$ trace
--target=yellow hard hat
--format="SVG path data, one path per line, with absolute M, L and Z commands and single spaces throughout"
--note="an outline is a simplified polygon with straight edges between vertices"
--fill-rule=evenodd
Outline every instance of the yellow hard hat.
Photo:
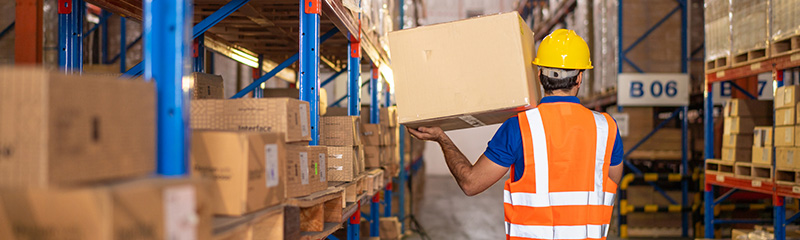
M 568 69 L 593 69 L 590 58 L 590 52 L 586 42 L 572 30 L 558 29 L 553 32 L 542 40 L 539 46 L 536 57 L 533 62 L 534 65 L 545 67 Z

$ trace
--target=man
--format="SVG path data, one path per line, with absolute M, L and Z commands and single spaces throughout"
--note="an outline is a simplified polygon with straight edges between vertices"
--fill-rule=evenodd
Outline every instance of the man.
M 592 111 L 582 106 L 576 96 L 583 79 L 585 69 L 592 69 L 587 43 L 571 30 L 558 29 L 542 40 L 533 64 L 539 66 L 539 78 L 546 93 L 538 106 L 505 121 L 489 143 L 487 149 L 473 166 L 439 127 L 423 127 L 409 130 L 416 138 L 438 142 L 444 153 L 447 165 L 464 193 L 469 196 L 479 194 L 498 181 L 511 167 L 511 178 L 505 182 L 504 196 L 506 239 L 605 239 L 613 208 L 614 196 L 623 171 L 622 161 L 623 149 L 616 123 L 609 115 Z

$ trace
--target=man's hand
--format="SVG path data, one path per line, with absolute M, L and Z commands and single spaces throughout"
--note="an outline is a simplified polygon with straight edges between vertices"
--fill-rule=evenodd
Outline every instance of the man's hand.
M 434 141 L 438 142 L 445 138 L 446 135 L 442 129 L 438 127 L 419 127 L 418 129 L 408 128 L 408 131 L 416 138 L 421 140 L 430 141 Z

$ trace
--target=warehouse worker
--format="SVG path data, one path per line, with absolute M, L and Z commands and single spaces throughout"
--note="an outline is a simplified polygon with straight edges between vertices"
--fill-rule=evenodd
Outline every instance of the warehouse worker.
M 511 168 L 511 178 L 504 183 L 505 232 L 507 239 L 606 239 L 617 185 L 622 175 L 622 145 L 616 123 L 609 115 L 592 111 L 582 106 L 576 96 L 584 77 L 584 70 L 592 68 L 588 46 L 583 39 L 570 30 L 559 29 L 544 38 L 539 47 L 533 64 L 540 67 L 538 74 L 545 93 L 538 107 L 518 114 L 504 122 L 489 143 L 487 149 L 473 166 L 446 134 L 439 127 L 422 127 L 408 131 L 419 139 L 439 142 L 444 153 L 446 164 L 464 193 L 469 196 L 479 194 L 498 181 Z

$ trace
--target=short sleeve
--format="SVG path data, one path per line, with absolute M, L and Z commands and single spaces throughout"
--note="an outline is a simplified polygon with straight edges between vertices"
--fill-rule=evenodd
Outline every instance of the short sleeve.
M 522 143 L 518 117 L 515 116 L 505 121 L 497 131 L 493 137 L 488 143 L 487 149 L 485 150 L 484 155 L 492 161 L 497 164 L 504 167 L 509 167 L 517 161 L 520 155 L 522 156 Z
M 610 161 L 610 166 L 616 166 L 623 162 L 624 150 L 621 136 L 618 127 L 617 130 L 616 136 L 614 140 L 614 144 Z M 615 121 L 615 126 L 616 124 L 616 119 Z

